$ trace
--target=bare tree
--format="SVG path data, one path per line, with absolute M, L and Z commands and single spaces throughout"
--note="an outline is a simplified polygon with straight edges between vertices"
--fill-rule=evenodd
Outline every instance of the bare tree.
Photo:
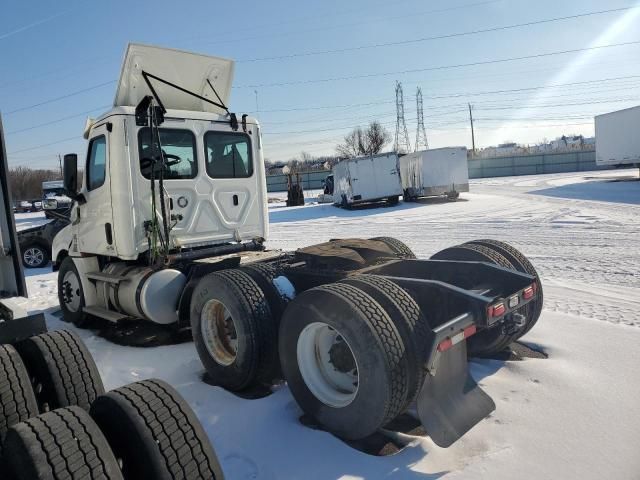
M 374 121 L 365 129 L 357 127 L 344 137 L 344 141 L 336 147 L 337 153 L 343 157 L 353 157 L 361 155 L 373 155 L 381 152 L 385 145 L 391 141 L 391 136 L 383 126 L 379 122 Z
M 56 180 L 60 179 L 60 172 L 55 170 L 46 170 L 40 169 L 36 170 L 22 166 L 9 169 L 9 179 L 10 189 L 14 200 L 28 200 L 42 197 L 42 183 L 45 181 Z
M 391 141 L 391 135 L 379 122 L 375 121 L 370 124 L 366 133 L 367 135 L 367 154 L 371 155 L 376 154 L 381 152 L 385 145 Z

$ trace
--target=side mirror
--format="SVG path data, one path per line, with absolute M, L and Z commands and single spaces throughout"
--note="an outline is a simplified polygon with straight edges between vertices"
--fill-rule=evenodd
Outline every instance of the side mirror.
M 65 189 L 67 193 L 70 198 L 74 199 L 78 198 L 77 166 L 77 154 L 66 154 L 64 157 L 63 180 L 63 184 Z

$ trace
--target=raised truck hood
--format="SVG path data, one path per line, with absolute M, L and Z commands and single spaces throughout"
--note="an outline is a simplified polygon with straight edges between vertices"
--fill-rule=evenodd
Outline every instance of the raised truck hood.
M 144 96 L 152 94 L 142 75 L 143 70 L 148 73 L 219 103 L 218 99 L 206 80 L 211 82 L 224 104 L 228 105 L 233 80 L 234 64 L 232 60 L 159 47 L 129 43 L 122 66 L 114 106 L 136 106 Z M 209 112 L 225 115 L 226 111 L 222 109 L 153 79 L 149 79 L 166 109 Z

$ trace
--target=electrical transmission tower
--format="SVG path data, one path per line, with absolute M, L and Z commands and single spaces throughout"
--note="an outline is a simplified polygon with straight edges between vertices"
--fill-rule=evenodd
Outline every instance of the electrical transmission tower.
M 425 149 L 429 149 L 428 143 L 425 126 L 424 127 L 423 104 L 423 99 L 421 89 L 420 87 L 417 87 L 416 99 L 417 103 L 417 127 L 415 147 L 414 151 L 418 151 L 422 145 Z
M 409 140 L 405 119 L 404 112 L 403 92 L 401 83 L 396 80 L 396 102 L 397 116 L 395 140 L 394 148 L 396 152 L 407 153 L 411 151 L 411 146 Z

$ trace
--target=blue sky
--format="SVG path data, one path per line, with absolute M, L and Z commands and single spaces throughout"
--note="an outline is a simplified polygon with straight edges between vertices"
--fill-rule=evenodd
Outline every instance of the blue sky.
M 601 113 L 640 104 L 640 44 L 636 44 L 486 64 L 490 61 L 640 41 L 640 7 L 630 9 L 496 31 L 429 40 L 416 40 L 640 5 L 638 0 L 495 0 L 305 1 L 280 0 L 267 2 L 159 1 L 66 2 L 3 0 L 0 21 L 0 106 L 5 128 L 10 166 L 55 167 L 58 154 L 85 151 L 82 132 L 86 116 L 99 114 L 112 104 L 121 61 L 127 42 L 141 42 L 231 58 L 237 60 L 231 111 L 256 115 L 263 124 L 266 158 L 285 161 L 303 150 L 317 155 L 333 153 L 337 142 L 352 128 L 378 119 L 393 134 L 395 130 L 395 80 L 403 82 L 406 117 L 411 143 L 415 138 L 415 89 L 422 87 L 427 133 L 431 147 L 471 144 L 466 103 L 473 103 L 478 147 L 510 140 L 525 144 L 573 133 L 593 134 L 592 116 Z M 358 48 L 397 42 L 408 42 L 401 45 Z M 336 49 L 351 49 L 344 52 L 312 54 Z M 453 66 L 480 62 L 475 66 Z

